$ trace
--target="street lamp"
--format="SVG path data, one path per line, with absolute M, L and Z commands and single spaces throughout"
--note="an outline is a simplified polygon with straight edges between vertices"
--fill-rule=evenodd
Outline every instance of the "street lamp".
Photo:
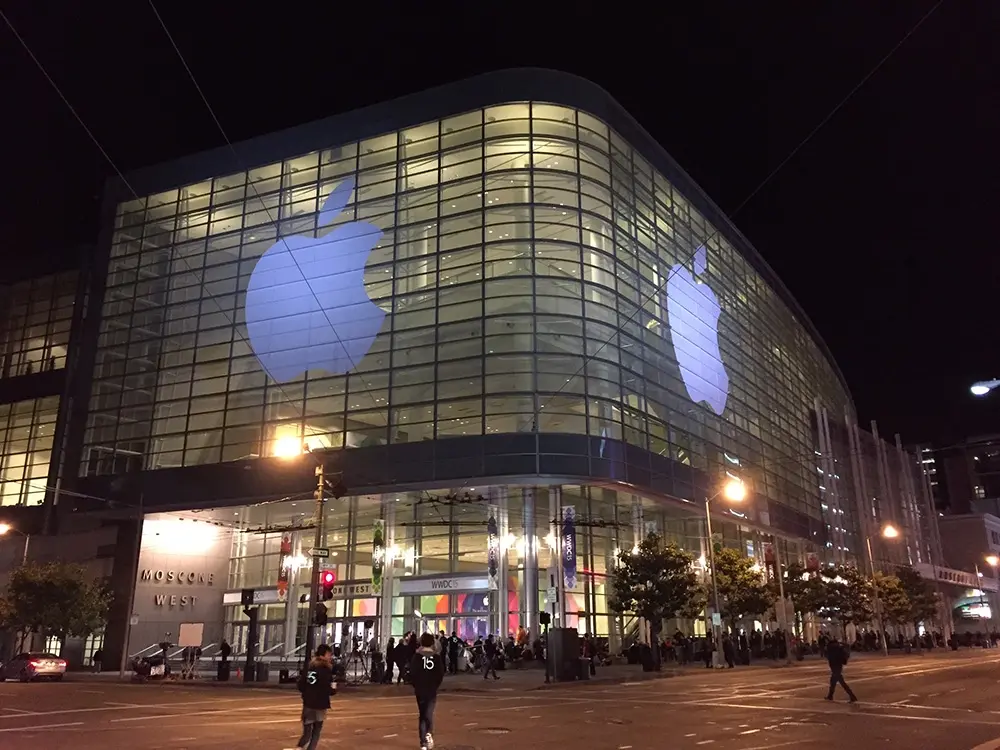
M 871 542 L 871 535 L 866 537 L 866 543 L 871 571 L 873 587 L 875 610 L 876 617 L 879 625 L 880 631 L 879 635 L 881 639 L 883 648 L 884 655 L 888 656 L 888 649 L 881 610 L 881 603 L 877 584 L 875 580 L 875 568 Z M 887 523 L 880 529 L 880 537 L 887 539 L 897 539 L 900 535 L 899 530 L 891 524 Z
M 320 604 L 319 587 L 319 559 L 316 551 L 323 546 L 324 538 L 325 468 L 324 456 L 312 451 L 307 443 L 296 436 L 283 436 L 274 441 L 273 452 L 275 456 L 287 461 L 296 460 L 303 456 L 310 456 L 315 462 L 315 473 L 318 481 L 315 492 L 316 506 L 316 524 L 312 558 L 309 603 L 307 611 L 305 664 L 303 669 L 307 669 L 315 647 L 316 633 L 313 623 L 316 613 L 316 606 Z
M 710 509 L 711 501 L 721 496 L 728 501 L 735 503 L 742 502 L 746 496 L 746 487 L 742 481 L 731 477 L 722 488 L 712 496 L 706 496 L 705 503 L 705 510 L 707 534 L 710 557 L 711 575 L 714 604 L 714 615 L 712 625 L 713 638 L 715 647 L 712 653 L 713 667 L 721 668 L 721 656 L 719 652 L 721 645 L 721 615 L 715 565 L 714 545 Z
M 979 381 L 972 384 L 970 390 L 973 395 L 980 397 L 987 395 L 991 391 L 999 386 L 1000 386 L 1000 380 L 996 379 Z
M 30 534 L 19 531 L 8 523 L 0 523 L 0 537 L 9 533 L 15 533 L 24 537 L 24 543 L 22 557 L 22 566 L 26 564 L 27 560 L 30 538 Z

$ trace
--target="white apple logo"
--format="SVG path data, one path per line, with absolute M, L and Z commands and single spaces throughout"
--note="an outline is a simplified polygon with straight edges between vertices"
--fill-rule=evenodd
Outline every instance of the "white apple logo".
M 250 342 L 258 361 L 270 377 L 278 382 L 288 381 L 308 370 L 322 370 L 332 374 L 343 374 L 353 369 L 367 353 L 380 330 L 386 313 L 369 299 L 364 286 L 364 269 L 368 256 L 382 235 L 382 230 L 364 221 L 343 224 L 321 237 L 291 236 L 280 240 L 265 251 L 253 269 L 246 292 L 245 315 Z M 354 189 L 354 179 L 347 179 L 331 192 L 319 213 L 319 227 L 328 226 L 342 211 Z
M 667 313 L 675 354 L 688 395 L 694 403 L 705 402 L 718 416 L 723 413 L 728 396 L 729 381 L 718 347 L 718 322 L 721 309 L 717 297 L 706 284 L 698 283 L 687 268 L 680 264 L 672 266 L 667 283 Z M 706 249 L 703 245 L 695 252 L 694 261 L 695 277 L 703 274 L 706 268 Z

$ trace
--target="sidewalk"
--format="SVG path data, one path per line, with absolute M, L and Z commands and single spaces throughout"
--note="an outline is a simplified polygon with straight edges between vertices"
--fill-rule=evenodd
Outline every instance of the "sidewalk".
M 523 692 L 594 683 L 607 684 L 620 684 L 687 676 L 705 675 L 706 671 L 700 660 L 683 667 L 671 662 L 665 663 L 660 672 L 643 672 L 641 665 L 617 665 L 598 668 L 596 676 L 573 682 L 553 682 L 546 685 L 544 670 L 536 666 L 499 671 L 499 680 L 484 680 L 481 674 L 465 673 L 446 676 L 441 692 L 464 693 Z M 220 689 L 295 690 L 295 683 L 278 684 L 276 668 L 271 671 L 271 679 L 266 682 L 245 682 L 238 678 L 235 663 L 232 678 L 227 683 L 214 680 L 214 672 L 202 672 L 199 679 L 144 683 L 152 686 L 214 688 Z M 757 659 L 749 665 L 737 665 L 735 672 L 781 669 L 791 667 L 825 666 L 825 661 L 811 654 L 803 662 L 794 661 L 788 666 L 784 660 Z M 344 693 L 378 695 L 410 694 L 408 685 L 351 685 L 343 684 Z M 132 681 L 129 672 L 123 681 L 117 672 L 92 673 L 88 672 L 68 672 L 65 679 L 70 682 L 115 683 Z M 887 659 L 880 652 L 854 654 L 851 662 Z M 936 649 L 932 652 L 924 652 L 924 658 L 949 658 L 952 652 Z M 892 651 L 888 659 L 920 657 L 917 653 L 906 654 Z M 728 670 L 712 670 L 708 674 L 725 674 Z

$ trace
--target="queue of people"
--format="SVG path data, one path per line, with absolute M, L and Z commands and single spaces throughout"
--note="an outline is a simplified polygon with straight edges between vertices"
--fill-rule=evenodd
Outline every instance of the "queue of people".
M 447 674 L 470 673 L 482 674 L 484 679 L 499 679 L 498 670 L 515 669 L 527 664 L 544 662 L 547 645 L 544 635 L 532 639 L 530 632 L 523 627 L 503 639 L 490 633 L 487 637 L 477 636 L 471 643 L 453 631 L 449 636 L 442 630 L 434 639 L 435 652 L 440 654 Z M 410 631 L 398 640 L 389 637 L 385 650 L 385 665 L 377 680 L 385 684 L 410 682 L 409 666 L 413 655 L 419 647 L 417 633 Z M 595 674 L 598 666 L 611 663 L 606 639 L 596 638 L 588 633 L 580 639 L 580 656 L 590 661 L 590 674 Z

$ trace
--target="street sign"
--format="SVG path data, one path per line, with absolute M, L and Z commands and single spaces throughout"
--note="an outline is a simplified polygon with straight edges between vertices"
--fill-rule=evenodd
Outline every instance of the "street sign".
M 552 587 L 547 590 L 546 599 L 547 603 L 552 604 L 556 604 L 558 601 L 558 588 Z
M 330 552 L 329 548 L 313 548 L 308 554 L 309 557 L 320 558 L 330 558 Z
M 718 627 L 722 626 L 722 622 L 720 613 L 714 612 L 716 613 L 712 613 L 712 618 L 713 626 Z

